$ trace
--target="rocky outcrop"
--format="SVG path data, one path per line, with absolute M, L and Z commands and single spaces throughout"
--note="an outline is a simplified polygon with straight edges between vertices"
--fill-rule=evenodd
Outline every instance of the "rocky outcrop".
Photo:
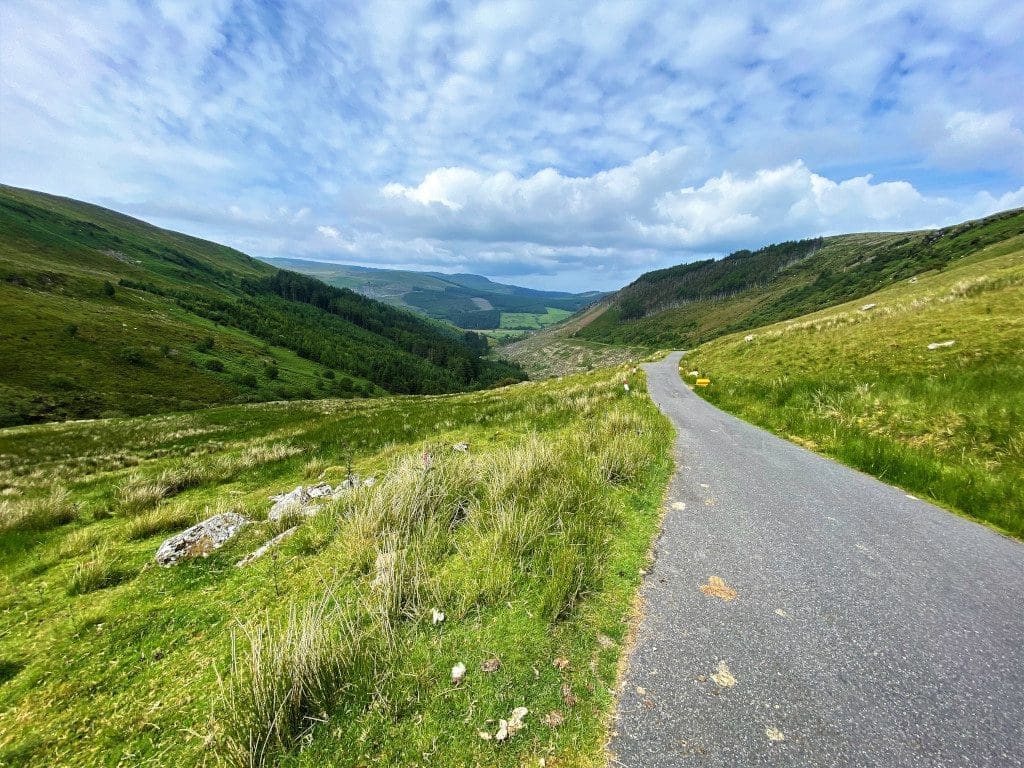
M 239 532 L 243 527 L 252 521 L 233 511 L 213 516 L 164 541 L 156 553 L 156 562 L 162 566 L 169 567 L 185 559 L 201 556 L 205 557 L 222 546 Z
M 298 526 L 294 526 L 274 537 L 255 550 L 244 557 L 236 563 L 236 567 L 243 567 L 262 556 L 275 547 L 281 542 L 291 536 L 298 530 Z
M 358 476 L 354 475 L 335 487 L 326 483 L 310 486 L 299 486 L 288 493 L 270 497 L 274 504 L 268 514 L 268 520 L 277 521 L 288 515 L 300 515 L 306 517 L 314 515 L 320 509 L 316 501 L 333 499 L 345 492 L 361 486 L 368 487 L 375 483 L 375 478 L 369 477 L 361 481 Z

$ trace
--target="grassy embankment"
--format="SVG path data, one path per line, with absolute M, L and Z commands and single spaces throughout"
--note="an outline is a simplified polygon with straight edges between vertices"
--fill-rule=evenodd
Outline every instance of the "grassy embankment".
M 748 343 L 740 333 L 702 345 L 682 360 L 683 372 L 695 369 L 712 378 L 712 387 L 699 391 L 716 405 L 777 433 L 964 514 L 1024 538 L 1024 237 L 1018 236 L 979 251 L 947 271 L 927 273 L 851 303 L 752 331 L 754 339 Z M 953 346 L 928 349 L 928 344 L 954 341 Z
M 599 765 L 630 605 L 654 533 L 670 464 L 671 428 L 648 399 L 641 374 L 628 395 L 619 384 L 625 370 L 610 371 L 465 395 L 225 406 L 184 414 L 18 427 L 0 431 L 0 607 L 0 765 L 496 765 Z M 234 563 L 287 525 L 266 523 L 267 496 L 319 478 L 336 484 L 346 476 L 350 460 L 355 471 L 379 481 L 325 507 L 275 551 L 241 569 Z M 213 512 L 232 509 L 257 521 L 211 556 L 164 569 L 151 563 L 162 538 Z M 517 706 L 528 706 L 527 727 L 505 743 L 481 739 Z M 469 669 L 462 685 L 452 686 L 449 670 L 460 661 Z M 482 661 L 500 659 L 498 671 L 482 672 Z M 471 442 L 468 456 L 450 447 L 463 439 Z M 434 607 L 448 614 L 444 623 L 430 623 Z M 426 448 L 434 460 L 425 472 L 421 455 Z

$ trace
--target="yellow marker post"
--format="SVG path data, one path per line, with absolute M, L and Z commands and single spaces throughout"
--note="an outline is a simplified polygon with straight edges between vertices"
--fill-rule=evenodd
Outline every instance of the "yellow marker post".
M 706 378 L 698 378 L 696 381 L 696 385 L 702 387 L 707 387 L 710 383 L 710 379 Z

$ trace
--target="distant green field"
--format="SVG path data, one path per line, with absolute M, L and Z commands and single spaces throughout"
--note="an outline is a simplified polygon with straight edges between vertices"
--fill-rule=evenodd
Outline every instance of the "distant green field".
M 538 330 L 560 322 L 571 316 L 572 312 L 562 309 L 547 307 L 545 313 L 509 312 L 501 312 L 500 328 L 506 330 Z
M 992 524 L 1016 536 L 1024 538 L 1024 237 L 1018 236 L 964 258 L 944 271 L 925 274 L 840 306 L 704 344 L 682 359 L 682 371 L 697 370 L 712 380 L 711 387 L 696 390 L 718 406 L 795 441 L 960 512 Z

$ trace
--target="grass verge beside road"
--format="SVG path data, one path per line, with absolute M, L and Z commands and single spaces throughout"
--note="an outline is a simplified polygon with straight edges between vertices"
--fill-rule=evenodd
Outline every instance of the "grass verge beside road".
M 496 765 L 600 765 L 616 671 L 627 633 L 625 622 L 658 521 L 661 498 L 671 470 L 671 428 L 646 395 L 643 377 L 627 368 L 464 395 L 353 401 L 332 400 L 221 407 L 185 414 L 20 427 L 0 431 L 0 764 L 23 765 Z M 313 482 L 339 483 L 350 469 L 379 481 L 325 506 L 273 552 L 240 569 L 234 562 L 295 521 L 267 522 L 268 495 Z M 231 509 L 255 520 L 221 550 L 165 570 L 151 563 L 160 540 L 196 520 Z M 526 728 L 502 743 L 492 738 L 516 707 L 527 707 Z M 461 662 L 468 669 L 461 685 L 452 685 L 451 668 Z M 444 622 L 431 623 L 433 608 L 446 613 Z M 451 449 L 467 440 L 468 455 Z
M 851 303 L 752 331 L 704 344 L 682 359 L 682 372 L 698 370 L 713 383 L 696 391 L 718 406 L 789 439 L 1019 537 L 1024 535 L 1024 240 L 1020 236 L 985 249 L 964 264 L 901 283 Z

